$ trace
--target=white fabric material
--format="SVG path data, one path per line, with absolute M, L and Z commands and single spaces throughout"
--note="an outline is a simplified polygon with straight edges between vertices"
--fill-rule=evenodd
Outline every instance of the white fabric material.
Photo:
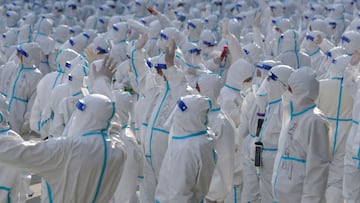
M 352 116 L 353 100 L 348 88 L 344 87 L 343 79 L 345 68 L 347 64 L 342 62 L 344 59 L 348 63 L 351 57 L 345 56 L 336 57 L 336 63 L 329 68 L 331 79 L 320 80 L 320 93 L 317 102 L 319 109 L 323 111 L 327 118 L 330 125 L 330 146 L 329 146 L 331 157 L 331 161 L 329 169 L 329 173 L 326 196 L 327 202 L 339 202 L 344 201 L 342 194 L 342 184 L 344 169 L 345 146 L 352 123 Z
M 129 29 L 127 23 L 125 22 L 119 22 L 121 23 L 117 23 L 112 26 L 111 30 L 108 31 L 108 35 L 107 36 L 109 40 L 110 40 L 112 44 L 112 48 L 110 52 L 110 56 L 116 60 L 119 64 L 126 60 L 127 58 L 127 49 L 128 43 L 127 41 Z
M 309 73 L 310 68 L 302 68 L 292 73 L 288 81 L 289 85 L 292 90 L 292 97 L 291 120 L 282 131 L 280 135 L 278 151 L 275 161 L 272 184 L 275 201 L 280 202 L 323 202 L 326 186 L 329 168 L 329 136 L 328 138 L 329 129 L 327 121 L 321 112 L 314 104 L 319 92 L 319 83 L 315 78 L 314 74 Z M 303 129 L 307 129 L 304 133 Z
M 86 32 L 80 33 L 74 37 L 70 38 L 67 42 L 62 45 L 60 49 L 68 49 L 66 48 L 72 49 L 77 52 L 80 53 L 82 53 L 85 48 L 86 47 L 90 44 L 97 35 L 93 30 L 87 30 Z
M 278 45 L 279 55 L 274 59 L 282 61 L 283 64 L 288 65 L 296 69 L 297 69 L 304 66 L 309 66 L 311 65 L 311 61 L 309 57 L 305 54 L 300 51 L 299 52 L 300 45 L 299 41 L 299 37 L 296 31 L 294 30 L 289 30 L 282 34 L 281 36 L 278 40 Z
M 269 99 L 266 114 L 261 129 L 259 137 L 254 139 L 263 143 L 263 148 L 261 156 L 262 160 L 262 165 L 259 169 L 260 175 L 260 191 L 261 201 L 266 202 L 273 202 L 274 200 L 272 192 L 272 187 L 271 183 L 275 159 L 278 148 L 278 141 L 282 125 L 283 111 L 281 96 L 287 89 L 287 81 L 293 71 L 291 67 L 283 65 L 279 65 L 272 68 L 272 69 L 268 72 L 277 76 L 276 82 L 269 77 L 263 85 L 267 86 L 264 88 L 267 90 L 268 98 Z M 255 151 L 254 144 L 252 150 Z
M 170 135 L 171 140 L 160 171 L 160 177 L 158 186 L 156 190 L 156 201 L 167 203 L 199 202 L 205 197 L 209 187 L 211 179 L 215 166 L 215 160 L 213 156 L 213 142 L 209 137 L 205 123 L 207 119 L 207 113 L 210 109 L 209 100 L 205 97 L 197 95 L 190 95 L 180 98 L 188 108 L 182 112 L 178 106 L 175 107 L 174 123 Z M 197 136 L 191 136 L 198 132 L 202 132 Z
M 127 158 L 124 165 L 124 170 L 121 178 L 111 202 L 116 203 L 120 202 L 127 203 L 133 202 L 137 199 L 133 197 L 136 197 L 137 186 L 143 177 L 142 172 L 143 158 L 143 154 L 141 151 L 140 146 L 137 142 L 134 134 L 127 124 L 129 119 L 130 110 L 132 109 L 133 97 L 128 92 L 124 92 L 121 90 L 115 90 L 114 93 L 116 100 L 116 109 L 118 117 L 117 118 L 121 125 L 119 129 L 111 129 L 119 131 L 119 135 L 118 139 L 124 142 L 127 153 Z
M 20 44 L 32 42 L 33 38 L 33 29 L 31 25 L 24 25 L 20 27 L 18 31 L 17 40 L 17 44 Z
M 43 113 L 45 107 L 47 107 L 49 101 L 48 98 L 52 91 L 57 85 L 61 84 L 68 79 L 67 75 L 71 69 L 66 67 L 66 62 L 78 57 L 82 58 L 79 54 L 74 51 L 69 49 L 64 50 L 59 50 L 55 58 L 55 63 L 58 69 L 58 70 L 50 73 L 44 76 L 39 82 L 36 88 L 36 92 L 37 92 L 33 107 L 31 111 L 30 128 L 34 131 L 38 133 L 44 138 L 49 135 L 49 127 L 50 126 L 46 125 L 48 120 L 50 119 L 49 115 L 45 116 Z
M 226 115 L 222 112 L 219 106 L 216 101 L 221 89 L 221 82 L 219 76 L 216 74 L 205 74 L 201 75 L 197 83 L 200 89 L 201 94 L 210 98 L 212 102 L 212 108 L 208 115 L 209 122 L 209 126 L 215 134 L 215 149 L 217 153 L 218 157 L 214 173 L 211 182 L 208 194 L 207 193 L 206 198 L 212 201 L 224 201 L 228 194 L 231 192 L 233 184 L 234 159 L 235 145 L 234 129 Z
M 104 96 L 100 95 L 91 95 L 83 99 L 83 102 L 86 106 L 84 111 L 77 110 L 73 124 L 75 128 L 71 128 L 70 132 L 75 133 L 65 138 L 56 139 L 52 139 L 46 142 L 37 142 L 33 143 L 18 141 L 9 136 L 1 136 L 1 161 L 9 165 L 26 168 L 30 171 L 44 177 L 47 181 L 48 194 L 54 203 L 78 201 L 93 202 L 91 201 L 107 202 L 111 199 L 122 173 L 124 163 L 126 158 L 126 154 L 123 144 L 108 137 L 105 131 L 102 135 L 100 130 L 106 129 L 109 121 L 112 117 L 114 110 L 112 102 Z M 43 199 L 44 203 L 50 199 Z M 91 129 L 87 128 L 90 123 Z M 99 134 L 90 134 L 95 132 Z
M 242 169 L 242 177 L 243 187 L 241 195 L 241 202 L 260 202 L 259 176 L 254 163 L 254 159 L 251 158 L 250 154 L 253 149 L 252 145 L 254 144 L 256 136 L 256 130 L 258 119 L 256 115 L 258 109 L 257 105 L 255 101 L 255 95 L 253 92 L 249 92 L 245 97 L 241 107 L 240 122 L 237 133 L 235 135 L 235 143 L 241 157 Z
M 219 96 L 218 101 L 222 109 L 232 120 L 235 124 L 236 128 L 239 124 L 240 116 L 240 111 L 243 98 L 241 96 L 241 91 L 246 92 L 250 87 L 250 82 L 244 84 L 244 80 L 248 79 L 248 78 L 252 77 L 255 70 L 254 66 L 249 63 L 243 59 L 239 59 L 230 66 L 227 76 L 226 84 L 222 89 Z
M 59 47 L 69 39 L 71 35 L 69 26 L 65 25 L 58 25 L 54 30 L 53 37 L 56 42 L 57 42 L 56 47 Z
M 41 72 L 36 68 L 38 66 L 40 55 L 40 46 L 36 43 L 27 43 L 29 44 L 24 44 L 18 47 L 26 52 L 28 56 L 20 55 L 23 61 L 12 69 L 6 69 L 12 72 L 6 79 L 2 78 L 9 84 L 9 88 L 6 93 L 7 97 L 7 101 L 9 102 L 8 110 L 10 113 L 9 121 L 12 129 L 22 135 L 26 134 L 30 131 L 29 124 L 31 110 L 36 96 L 36 87 L 38 83 L 42 76 Z M 3 71 L 3 78 L 5 75 Z

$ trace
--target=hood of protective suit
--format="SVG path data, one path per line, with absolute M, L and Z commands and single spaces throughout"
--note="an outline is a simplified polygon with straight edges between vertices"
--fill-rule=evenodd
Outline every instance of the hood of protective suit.
M 347 31 L 345 32 L 344 32 L 341 38 L 341 45 L 346 48 L 346 49 L 349 55 L 353 53 L 360 48 L 360 33 L 353 31 Z
M 182 47 L 182 51 L 186 62 L 192 65 L 197 66 L 202 62 L 201 48 L 196 44 L 191 42 L 185 42 Z
M 175 108 L 173 123 L 171 131 L 173 136 L 182 136 L 187 135 L 201 131 L 207 130 L 207 115 L 210 109 L 212 108 L 210 99 L 207 97 L 199 95 L 187 95 L 179 99 Z
M 255 77 L 253 80 L 253 84 L 256 84 L 258 88 L 261 84 L 262 84 L 264 80 L 268 75 L 268 71 L 273 67 L 281 64 L 281 62 L 280 61 L 268 60 L 263 60 L 265 61 L 261 61 L 256 64 L 256 72 Z
M 340 56 L 339 56 L 334 59 L 333 59 L 332 63 L 329 67 L 329 71 L 328 69 L 331 78 L 342 78 L 344 77 L 344 73 L 346 68 L 349 64 L 351 59 L 351 56 L 347 55 L 342 55 Z
M 116 43 L 122 41 L 126 41 L 128 37 L 129 31 L 129 27 L 127 23 L 125 22 L 118 22 L 120 23 L 113 24 L 110 30 L 109 30 L 107 35 L 108 39 L 113 41 L 113 43 Z
M 55 63 L 57 68 L 62 71 L 69 72 L 71 68 L 71 65 L 67 65 L 67 61 L 68 62 L 80 56 L 77 52 L 71 49 L 60 49 L 55 57 Z
M 18 22 L 20 18 L 19 14 L 17 12 L 13 11 L 10 11 L 6 12 L 6 25 L 9 27 L 16 27 Z
M 168 46 L 171 38 L 174 38 L 175 40 L 176 45 L 180 46 L 182 45 L 184 40 L 181 35 L 178 29 L 174 27 L 168 27 L 161 30 L 160 35 L 160 39 L 159 44 L 160 42 L 160 47 L 163 51 Z
M 64 44 L 64 47 L 62 48 L 70 48 L 75 50 L 76 52 L 81 53 L 82 53 L 85 47 L 93 41 L 97 34 L 94 31 L 90 30 L 92 31 L 88 31 L 81 33 L 80 33 L 74 37 L 70 38 L 68 41 L 68 43 Z
M 203 23 L 201 19 L 189 19 L 187 23 L 187 27 L 189 32 L 188 35 L 188 39 L 191 41 L 195 41 L 195 42 L 200 39 L 199 38 L 203 28 Z
M 78 9 L 78 6 L 76 2 L 71 0 L 69 1 L 67 1 L 65 7 L 65 14 L 68 16 L 72 17 L 76 17 Z
M 199 85 L 201 95 L 203 95 L 209 97 L 211 100 L 213 105 L 213 109 L 216 105 L 217 107 L 217 99 L 220 93 L 220 91 L 222 87 L 222 85 L 220 77 L 216 74 L 208 73 L 203 73 L 205 74 L 201 74 L 197 81 L 198 87 Z
M 25 67 L 34 67 L 32 66 L 38 67 L 40 63 L 40 56 L 41 50 L 39 44 L 35 42 L 30 42 L 32 43 L 26 43 L 19 45 L 18 44 L 17 50 L 19 54 L 20 54 L 22 58 L 22 62 Z
M 53 30 L 53 24 L 51 20 L 49 19 L 43 18 L 42 17 L 36 25 L 35 26 L 36 31 L 37 29 L 38 34 L 44 35 L 47 36 L 51 34 Z
M 331 34 L 327 23 L 325 20 L 321 19 L 315 19 L 311 21 L 310 20 L 309 27 L 309 31 L 320 31 L 326 34 L 328 38 Z
M 71 35 L 70 28 L 69 26 L 65 25 L 60 25 L 56 27 L 54 31 L 53 35 L 54 41 L 55 39 L 58 43 L 62 44 L 67 40 L 69 39 Z
M 232 87 L 239 89 L 245 92 L 249 89 L 251 85 L 251 81 L 247 83 L 244 83 L 244 80 L 248 79 L 253 77 L 255 69 L 255 67 L 244 59 L 240 59 L 236 61 L 235 61 L 230 67 L 228 71 L 226 82 L 226 84 L 231 86 Z
M 288 84 L 291 89 L 292 93 L 291 94 L 291 98 L 293 109 L 293 113 L 297 113 L 309 107 L 314 104 L 319 94 L 319 82 L 316 78 L 316 75 L 311 67 L 302 67 L 292 73 L 288 81 Z
M 280 32 L 281 33 L 285 32 L 293 27 L 292 26 L 292 25 L 289 19 L 281 17 L 277 17 L 279 18 L 276 18 L 272 20 L 272 24 L 273 24 L 275 30 L 277 28 Z
M 213 51 L 216 46 L 218 42 L 217 42 L 216 38 L 211 30 L 206 29 L 205 31 L 204 29 L 200 36 L 200 47 L 202 51 L 202 54 L 209 55 Z
M 92 132 L 107 131 L 110 126 L 110 123 L 115 113 L 115 104 L 107 97 L 103 95 L 97 94 L 91 94 L 86 96 L 82 99 L 80 99 L 76 105 L 76 109 L 72 116 L 72 120 L 71 125 L 69 128 L 69 136 L 80 136 L 85 133 Z
M 131 112 L 133 100 L 133 96 L 128 92 L 120 90 L 115 90 L 114 93 L 116 104 L 116 108 L 117 118 L 118 118 L 121 125 L 124 126 L 128 124 L 129 117 L 129 113 Z
M 6 98 L 2 95 L 0 95 L 0 130 L 10 129 L 9 123 L 9 119 L 8 104 L 6 101 Z
M 92 48 L 94 50 L 99 54 L 103 54 L 102 55 L 106 54 L 110 52 L 111 46 L 108 40 L 101 36 L 99 36 L 95 38 L 93 42 L 88 45 L 88 48 Z
M 318 53 L 320 50 L 319 46 L 314 42 L 315 38 L 319 35 L 323 37 L 321 38 L 325 38 L 326 37 L 325 34 L 319 31 L 311 31 L 306 34 L 305 39 L 303 42 L 303 47 L 306 51 L 306 53 L 310 56 L 312 56 Z
M 281 53 L 289 51 L 295 51 L 295 52 L 299 50 L 298 45 L 299 47 L 299 37 L 296 31 L 294 30 L 289 30 L 282 34 L 278 40 L 278 45 L 279 53 Z
M 240 42 L 242 30 L 241 23 L 235 18 L 231 18 L 233 19 L 230 19 L 227 26 L 228 26 L 228 31 L 231 35 L 232 33 Z
M 84 63 L 83 63 L 76 58 L 65 64 L 68 66 L 70 65 L 71 66 L 71 70 L 68 76 L 68 82 L 67 82 L 70 86 L 71 92 L 74 93 L 77 91 L 79 91 L 82 86 L 83 88 L 83 85 L 84 77 L 87 76 L 87 67 L 85 67 Z
M 26 13 L 21 19 L 21 25 L 27 24 L 30 25 L 34 25 L 36 21 L 37 17 L 38 16 L 34 13 L 30 12 L 31 13 Z
M 156 20 L 152 21 L 149 25 L 149 36 L 150 40 L 152 38 L 157 38 L 159 36 L 161 29 L 161 25 L 159 20 Z
M 283 16 L 283 6 L 281 2 L 277 1 L 272 1 L 274 2 L 270 2 L 269 5 L 270 10 L 273 17 Z
M 294 69 L 289 66 L 285 65 L 279 65 L 274 67 L 269 70 L 267 79 L 266 80 L 262 85 L 264 85 L 268 95 L 269 100 L 272 101 L 280 98 L 283 93 L 288 90 L 288 80 Z
M 260 46 L 254 43 L 250 43 L 243 47 L 244 55 L 246 55 L 248 61 L 252 64 L 256 64 L 261 60 L 264 58 L 263 53 L 263 52 Z
M 17 44 L 28 43 L 32 41 L 32 39 L 33 29 L 31 25 L 23 25 L 19 30 L 17 40 Z
M 83 32 L 83 27 L 82 27 L 79 25 L 75 25 L 70 28 L 70 32 L 72 36 L 75 36 L 80 33 Z
M 205 21 L 205 27 L 208 29 L 212 30 L 217 28 L 218 26 L 218 16 L 213 14 L 208 16 L 207 16 L 204 21 Z
M 354 19 L 347 28 L 347 31 L 359 31 L 360 29 L 360 19 Z
M 107 26 L 110 18 L 107 16 L 102 16 L 98 18 L 97 21 L 96 26 L 96 30 L 100 33 L 106 32 L 107 30 Z

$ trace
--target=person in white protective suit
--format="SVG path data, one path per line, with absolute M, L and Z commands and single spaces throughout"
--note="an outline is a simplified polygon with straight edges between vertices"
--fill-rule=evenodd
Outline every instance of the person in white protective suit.
M 221 90 L 218 99 L 220 105 L 225 114 L 229 116 L 235 124 L 236 129 L 239 124 L 240 116 L 240 111 L 243 98 L 242 93 L 246 92 L 250 89 L 251 85 L 251 81 L 255 70 L 254 66 L 243 59 L 239 59 L 232 64 L 229 69 L 226 82 L 224 86 Z
M 158 95 L 154 101 L 152 109 L 149 109 L 149 117 L 145 135 L 142 142 L 146 159 L 145 163 L 144 180 L 144 187 L 146 191 L 146 197 L 153 198 L 155 194 L 155 189 L 160 177 L 159 174 L 160 170 L 167 148 L 169 131 L 171 126 L 164 124 L 170 115 L 176 101 L 179 97 L 193 93 L 193 89 L 189 88 L 183 72 L 175 65 L 175 40 L 170 44 L 166 54 L 151 58 L 151 61 L 147 61 L 148 66 L 155 69 L 157 73 L 155 73 L 157 76 L 151 79 L 155 80 L 158 91 Z
M 243 59 L 239 59 L 232 64 L 229 70 L 227 79 L 225 85 L 221 90 L 218 98 L 218 102 L 220 105 L 223 111 L 229 118 L 233 122 L 234 128 L 238 127 L 240 123 L 241 107 L 244 100 L 247 94 L 251 89 L 251 84 L 255 70 L 254 66 L 249 63 Z M 233 188 L 231 192 L 228 196 L 226 201 L 237 199 L 236 201 L 239 201 L 241 197 L 242 185 L 243 182 L 242 177 L 242 160 L 238 158 L 235 161 Z M 236 144 L 235 153 L 235 157 L 240 157 L 241 149 L 240 151 L 241 140 Z
M 341 46 L 337 46 L 339 47 L 334 47 L 325 53 L 326 57 L 323 60 L 321 64 L 319 69 L 319 73 L 322 74 L 317 78 L 322 79 L 329 79 L 330 77 L 329 67 L 331 66 L 333 59 L 334 59 L 339 56 L 346 54 L 346 52 L 347 52 L 345 48 Z
M 343 202 L 342 190 L 344 169 L 345 146 L 352 123 L 352 117 L 353 99 L 348 87 L 344 86 L 344 75 L 345 69 L 350 61 L 351 57 L 345 55 L 334 58 L 332 65 L 329 67 L 330 79 L 320 80 L 320 93 L 316 103 L 317 103 L 318 107 L 325 115 L 330 125 L 330 146 L 331 161 L 329 169 L 329 174 L 326 195 L 327 202 Z
M 113 24 L 106 37 L 111 42 L 112 46 L 111 50 L 110 51 L 110 56 L 116 60 L 119 64 L 126 60 L 127 58 L 127 54 L 126 54 L 128 43 L 127 39 L 128 37 L 129 30 L 128 26 L 126 22 L 118 22 L 120 23 Z
M 45 116 L 43 112 L 45 108 L 48 104 L 48 97 L 56 86 L 63 83 L 68 79 L 67 76 L 71 69 L 71 66 L 67 65 L 66 61 L 70 61 L 75 58 L 80 56 L 78 53 L 70 49 L 59 50 L 55 59 L 57 66 L 57 71 L 54 71 L 46 75 L 41 79 L 36 88 L 36 92 L 37 92 L 33 107 L 31 110 L 30 124 L 30 128 L 34 131 L 41 135 L 42 140 L 48 136 L 49 136 L 49 127 L 48 122 L 52 119 L 51 115 Z
M 158 42 L 160 34 L 161 29 L 161 25 L 159 20 L 155 20 L 149 24 L 149 30 L 148 32 L 149 38 L 144 48 L 145 48 L 149 57 L 153 57 L 160 54 L 161 51 L 159 47 Z
M 279 55 L 274 59 L 279 60 L 285 65 L 289 65 L 295 69 L 297 69 L 304 66 L 309 66 L 311 65 L 311 61 L 308 55 L 299 50 L 300 48 L 299 36 L 295 30 L 289 30 L 285 32 L 278 38 L 278 42 L 277 47 Z
M 58 48 L 68 40 L 71 36 L 70 27 L 66 25 L 58 25 L 55 29 L 54 27 L 54 31 L 52 35 L 52 36 L 56 42 L 56 43 L 55 47 Z
M 98 54 L 99 55 L 103 55 L 109 53 L 111 49 L 111 45 L 109 41 L 105 38 L 101 36 L 98 36 L 86 47 L 95 50 Z
M 117 138 L 124 142 L 127 153 L 127 158 L 124 165 L 124 170 L 119 183 L 113 197 L 111 202 L 116 203 L 123 203 L 138 202 L 138 198 L 136 194 L 137 188 L 140 182 L 143 178 L 142 170 L 144 158 L 139 144 L 137 141 L 133 131 L 129 128 L 132 127 L 128 125 L 129 121 L 129 116 L 131 112 L 133 100 L 133 96 L 128 92 L 120 90 L 115 90 L 113 91 L 116 101 L 116 107 L 117 117 L 115 117 L 116 122 L 120 123 L 120 125 L 114 126 L 113 124 L 112 131 L 118 131 L 119 137 Z
M 263 90 L 256 87 L 261 85 L 257 83 L 262 83 L 264 79 L 268 76 L 268 72 L 272 67 L 281 64 L 276 61 L 262 61 L 257 64 L 256 68 L 256 77 L 252 80 L 255 80 L 252 87 L 252 91 L 247 94 L 243 102 L 241 107 L 240 124 L 238 128 L 238 132 L 235 140 L 236 145 L 241 147 L 241 159 L 243 166 L 243 187 L 241 195 L 241 202 L 260 202 L 259 175 L 259 171 L 255 168 L 254 159 L 254 148 L 253 148 L 258 130 L 258 125 L 259 119 L 263 119 L 265 115 L 265 111 L 267 103 L 267 93 Z
M 67 63 L 73 67 L 71 71 L 68 75 L 68 81 L 64 81 L 64 83 L 57 86 L 52 90 L 51 96 L 48 102 L 48 105 L 45 109 L 43 114 L 46 118 L 49 113 L 51 118 L 49 129 L 49 138 L 61 136 L 72 114 L 75 110 L 74 104 L 75 104 L 77 100 L 83 98 L 83 95 L 80 88 L 83 88 L 83 80 L 86 75 L 87 77 L 87 61 L 83 60 L 79 62 L 79 58 L 76 58 Z
M 340 41 L 342 33 L 343 33 L 348 24 L 344 18 L 344 7 L 343 3 L 335 3 L 331 5 L 331 8 L 329 16 L 330 18 L 329 25 L 334 27 L 333 35 L 331 37 L 332 41 L 336 44 Z
M 73 26 L 77 24 L 79 21 L 79 19 L 77 17 L 79 11 L 78 9 L 78 5 L 75 1 L 71 0 L 69 0 L 65 3 L 64 14 L 59 21 L 59 24 L 65 24 L 69 26 Z
M 352 123 L 353 123 L 350 130 L 346 144 L 345 151 L 344 169 L 343 186 L 343 195 L 347 203 L 352 203 L 359 202 L 360 198 L 359 192 L 360 188 L 357 182 L 359 181 L 360 175 L 359 171 L 360 169 L 359 165 L 360 155 L 359 151 L 360 147 L 359 132 L 359 111 L 360 107 L 359 102 L 360 95 L 359 80 L 358 71 L 359 73 L 360 50 L 358 49 L 352 53 L 352 57 L 344 75 L 344 86 L 349 88 L 353 97 Z M 350 43 L 355 47 L 359 47 L 359 41 L 354 40 Z
M 290 117 L 289 122 L 285 125 L 280 134 L 278 152 L 275 160 L 272 184 L 273 184 L 273 193 L 275 202 L 323 202 L 325 199 L 325 193 L 328 176 L 330 156 L 329 155 L 329 126 L 326 118 L 316 106 L 315 102 L 319 93 L 319 83 L 312 72 L 311 68 L 304 67 L 293 72 L 288 80 L 289 90 L 291 92 L 290 113 Z
M 2 59 L 1 59 L 3 64 L 7 63 L 9 58 L 15 53 L 17 44 L 16 45 L 17 35 L 17 31 L 13 30 L 8 30 L 8 31 L 2 34 L 2 50 L 1 50 L 3 57 L 2 55 Z
M 221 39 L 221 34 L 219 24 L 219 17 L 216 15 L 213 14 L 208 16 L 204 19 L 205 24 L 205 28 L 211 31 L 211 33 L 215 36 L 215 40 L 219 42 Z
M 198 95 L 189 95 L 180 98 L 178 101 L 174 111 L 173 122 L 169 139 L 169 147 L 166 153 L 160 172 L 160 176 L 159 183 L 156 189 L 155 202 L 166 203 L 202 202 L 208 191 L 215 166 L 216 158 L 216 153 L 214 150 L 214 144 L 207 126 L 207 116 L 208 112 L 211 108 L 211 102 L 209 98 Z
M 319 69 L 321 64 L 324 59 L 325 56 L 323 52 L 316 42 L 315 40 L 319 34 L 323 39 L 325 37 L 323 33 L 319 31 L 310 31 L 312 32 L 307 32 L 302 44 L 305 52 L 309 55 L 311 62 L 311 66 L 309 67 L 312 67 L 316 73 L 318 77 L 322 74 Z
M 8 105 L 8 110 L 10 114 L 9 118 L 9 122 L 12 129 L 18 133 L 23 136 L 30 132 L 29 122 L 30 118 L 31 111 L 36 95 L 36 87 L 42 76 L 41 72 L 37 68 L 40 62 L 40 46 L 36 43 L 25 43 L 27 44 L 18 45 L 17 50 L 17 56 L 20 62 L 18 65 L 13 64 L 8 66 L 2 73 L 2 80 L 7 83 L 8 88 L 6 91 L 6 95 L 9 106 Z
M 13 29 L 17 27 L 18 26 L 18 22 L 20 18 L 19 14 L 17 12 L 13 11 L 7 11 L 6 14 L 6 20 L 5 20 L 6 22 L 7 30 L 9 29 Z
M 55 49 L 56 41 L 52 38 L 50 36 L 52 33 L 53 26 L 51 21 L 50 20 L 45 18 L 41 18 L 36 25 L 36 31 L 34 34 L 34 42 L 38 42 L 42 51 L 41 54 L 41 62 L 39 68 L 39 69 L 44 75 L 50 72 L 52 72 L 51 71 L 48 60 L 50 53 Z
M 269 30 L 267 34 L 264 32 L 266 34 L 265 43 L 266 45 L 267 43 L 266 50 L 266 55 L 269 56 L 274 57 L 278 55 L 278 40 L 282 33 L 286 32 L 288 30 L 292 27 L 290 20 L 285 18 L 279 18 L 281 19 L 275 18 L 277 19 L 273 19 L 272 22 L 273 26 L 272 26 L 271 30 Z M 266 17 L 262 17 L 263 20 Z
M 261 157 L 254 157 L 255 159 L 260 158 L 261 164 L 257 166 L 259 171 L 260 185 L 260 192 L 261 202 L 274 202 L 272 191 L 272 185 L 271 183 L 275 158 L 278 150 L 278 141 L 282 125 L 283 112 L 282 95 L 284 93 L 287 91 L 287 81 L 294 69 L 285 65 L 279 65 L 274 67 L 269 70 L 267 79 L 263 84 L 265 89 L 267 93 L 268 100 L 267 105 L 267 109 L 263 124 L 262 124 L 260 133 L 259 137 L 255 138 L 256 143 L 262 143 L 263 145 L 261 153 Z M 255 143 L 250 150 L 253 150 L 255 155 Z
M 230 51 L 229 51 L 227 46 L 223 46 L 221 52 L 217 51 L 218 47 L 217 48 L 218 42 L 213 34 L 210 30 L 204 30 L 201 34 L 199 44 L 200 44 L 201 52 L 203 59 L 203 65 L 209 70 L 218 74 L 221 78 L 221 83 L 223 84 L 225 83 L 228 70 L 231 60 L 230 55 Z
M 186 62 L 184 68 L 185 75 L 187 80 L 188 80 L 190 86 L 194 88 L 196 84 L 196 81 L 200 74 L 207 70 L 206 69 L 206 68 L 202 62 L 201 48 L 196 44 L 191 42 L 185 42 L 182 47 L 182 50 L 184 54 L 184 58 Z
M 193 43 L 197 43 L 199 42 L 199 38 L 201 33 L 203 29 L 203 23 L 201 19 L 189 19 L 187 23 L 187 28 L 188 32 L 187 39 L 188 41 Z
M 27 174 L 26 170 L 17 168 L 10 167 L 2 164 L 0 166 L 3 176 L 0 181 L 0 202 L 14 202 L 25 203 L 26 199 L 26 195 L 31 195 L 32 191 L 30 191 L 30 180 L 31 176 Z M 8 122 L 9 116 L 8 110 L 8 105 L 5 100 L 5 97 L 1 96 L 0 99 L 0 136 L 11 136 L 14 140 L 23 141 L 23 138 L 18 134 L 15 131 L 11 130 L 10 126 Z
M 17 44 L 29 43 L 33 41 L 33 29 L 31 25 L 26 25 L 28 24 L 24 25 L 18 28 L 17 40 Z
M 17 140 L 10 136 L 2 136 L 0 139 L 1 151 L 1 162 L 10 166 L 25 168 L 31 172 L 43 176 L 46 180 L 47 192 L 48 198 L 40 201 L 57 203 L 66 202 L 109 202 L 114 193 L 121 176 L 126 157 L 126 153 L 122 143 L 112 138 L 114 135 L 107 132 L 114 114 L 115 114 L 115 105 L 110 99 L 105 96 L 96 94 L 92 94 L 85 97 L 76 104 L 77 109 L 74 113 L 72 125 L 70 128 L 68 137 L 51 139 L 45 142 L 25 142 Z
M 221 110 L 220 106 L 217 102 L 217 98 L 220 92 L 222 86 L 221 81 L 218 75 L 212 73 L 210 74 L 202 74 L 197 82 L 197 88 L 201 94 L 210 98 L 212 102 L 212 107 L 208 114 L 209 126 L 215 134 L 215 140 L 214 138 L 215 147 L 218 157 L 216 164 L 215 170 L 212 178 L 210 186 L 209 191 L 206 196 L 207 202 L 224 202 L 224 201 L 232 189 L 233 185 L 234 157 L 235 148 L 234 141 L 235 140 L 234 133 L 234 128 L 229 119 Z
M 77 52 L 80 53 L 82 53 L 87 46 L 94 40 L 97 35 L 97 33 L 93 30 L 87 30 L 73 37 L 72 37 L 65 43 L 60 47 L 60 50 L 67 49 L 72 49 Z

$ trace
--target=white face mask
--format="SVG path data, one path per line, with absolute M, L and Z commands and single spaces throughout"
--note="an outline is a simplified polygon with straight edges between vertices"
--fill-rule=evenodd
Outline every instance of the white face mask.
M 202 55 L 200 54 L 198 55 L 194 53 L 195 54 L 191 54 L 191 60 L 190 62 L 191 64 L 197 66 L 195 65 L 200 65 L 202 62 Z

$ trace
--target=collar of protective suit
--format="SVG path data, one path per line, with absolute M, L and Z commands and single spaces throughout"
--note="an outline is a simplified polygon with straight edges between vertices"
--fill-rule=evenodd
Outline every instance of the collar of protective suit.
M 79 101 L 74 112 L 72 116 L 72 120 L 71 125 L 69 128 L 69 136 L 79 136 L 89 132 L 99 132 L 101 131 L 106 132 L 110 126 L 110 123 L 115 113 L 115 104 L 107 97 L 103 95 L 97 94 L 90 94 Z
M 319 94 L 319 82 L 316 78 L 316 76 L 312 69 L 308 67 L 302 67 L 292 73 L 288 81 L 288 83 L 292 91 L 291 98 L 292 105 L 293 109 L 292 110 L 292 114 L 295 114 L 304 111 L 305 109 L 310 107 L 314 105 L 317 98 Z
M 198 95 L 189 95 L 182 97 L 178 100 L 177 105 L 175 108 L 173 123 L 172 127 L 171 132 L 173 136 L 186 136 L 203 131 L 207 131 L 207 116 L 208 112 L 211 108 L 211 102 L 209 98 L 204 96 Z

